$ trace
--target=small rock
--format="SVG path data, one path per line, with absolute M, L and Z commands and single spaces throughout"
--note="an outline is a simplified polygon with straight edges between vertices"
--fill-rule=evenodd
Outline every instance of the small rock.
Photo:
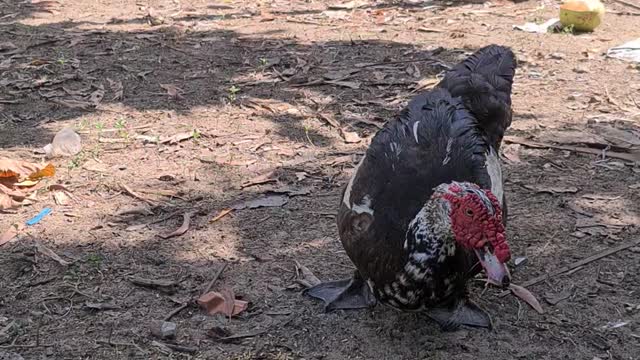
M 527 264 L 528 259 L 525 257 L 517 257 L 514 261 L 514 263 L 516 267 L 520 267 Z
M 550 58 L 553 59 L 557 60 L 561 60 L 566 58 L 565 54 L 561 53 L 552 53 L 551 55 L 550 53 Z
M 157 320 L 159 321 L 154 321 L 151 325 L 151 333 L 155 336 L 161 339 L 170 339 L 175 338 L 177 330 L 177 326 L 174 322 L 164 321 Z

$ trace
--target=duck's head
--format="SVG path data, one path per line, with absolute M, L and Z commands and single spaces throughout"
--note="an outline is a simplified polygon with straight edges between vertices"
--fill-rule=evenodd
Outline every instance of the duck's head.
M 506 263 L 510 258 L 510 250 L 506 240 L 500 203 L 491 191 L 482 189 L 477 185 L 465 182 L 454 182 L 447 184 L 442 184 L 435 189 L 432 200 L 440 203 L 441 208 L 445 210 L 450 221 L 450 232 L 453 236 L 457 246 L 474 251 L 490 282 L 501 287 L 507 287 L 510 282 L 510 275 Z

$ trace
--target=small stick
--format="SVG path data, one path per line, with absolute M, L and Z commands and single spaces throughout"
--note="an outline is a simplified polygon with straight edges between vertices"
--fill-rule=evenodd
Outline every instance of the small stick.
M 209 292 L 215 283 L 219 278 L 228 265 L 225 261 L 213 278 L 207 285 L 204 290 L 202 294 L 203 295 Z M 175 309 L 164 318 L 164 321 L 168 321 L 173 317 L 189 306 L 192 302 L 196 300 L 196 298 L 194 298 L 182 304 L 177 308 Z
M 528 287 L 539 283 L 547 279 L 552 276 L 557 276 L 600 259 L 629 248 L 635 246 L 640 245 L 640 239 L 612 248 L 606 250 L 583 259 L 573 263 L 573 264 L 563 267 L 552 272 L 544 275 L 539 276 L 523 283 L 519 286 Z M 498 296 L 503 297 L 509 294 L 511 292 L 509 290 L 501 292 Z
M 181 305 L 181 306 L 177 308 L 167 315 L 164 319 L 164 321 L 169 321 L 172 317 L 176 315 L 187 307 L 189 306 L 190 302 L 186 302 Z
M 221 275 L 226 268 L 227 267 L 227 263 L 225 262 L 218 271 L 213 278 L 207 285 L 204 290 L 202 294 L 203 295 L 209 292 L 215 283 Z

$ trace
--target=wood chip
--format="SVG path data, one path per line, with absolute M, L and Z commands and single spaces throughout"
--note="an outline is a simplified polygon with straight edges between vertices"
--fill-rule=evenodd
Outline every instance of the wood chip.
M 62 266 L 66 266 L 70 264 L 70 262 L 64 260 L 52 250 L 47 247 L 39 242 L 36 242 L 36 247 L 39 253 L 48 257 L 57 262 Z

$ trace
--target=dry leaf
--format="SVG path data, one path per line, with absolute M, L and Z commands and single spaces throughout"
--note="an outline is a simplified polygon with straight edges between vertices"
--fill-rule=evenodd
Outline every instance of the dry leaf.
M 172 144 L 176 144 L 182 141 L 184 141 L 193 138 L 197 132 L 195 129 L 194 131 L 188 132 L 179 133 L 168 137 L 162 137 L 159 141 L 160 144 L 165 144 L 167 143 Z
M 509 288 L 513 294 L 530 305 L 534 309 L 539 313 L 543 315 L 544 311 L 536 298 L 530 291 L 523 287 L 515 284 L 511 283 Z
M 241 210 L 247 208 L 251 209 L 263 207 L 279 207 L 285 205 L 288 201 L 288 197 L 281 195 L 270 195 L 259 198 L 242 202 L 235 204 L 232 208 L 236 210 Z
M 63 191 L 54 191 L 53 193 L 54 201 L 55 201 L 57 205 L 63 205 L 61 206 L 67 205 L 71 202 L 71 198 Z
M 53 102 L 73 109 L 79 109 L 86 110 L 93 109 L 96 105 L 90 102 L 72 99 L 63 100 L 59 99 L 54 99 Z
M 123 86 L 121 81 L 114 81 L 110 79 L 107 79 L 108 82 L 111 89 L 114 93 L 114 96 L 112 97 L 112 101 L 119 100 L 121 100 L 123 96 Z
M 298 277 L 296 281 L 307 288 L 312 287 L 321 283 L 321 282 L 306 266 L 302 265 L 297 261 L 295 260 Z
M 54 165 L 48 163 L 45 167 L 30 174 L 28 177 L 29 180 L 41 180 L 42 178 L 55 176 L 56 171 Z
M 344 3 L 340 4 L 330 5 L 329 4 L 328 9 L 333 10 L 348 10 L 355 9 L 364 6 L 368 5 L 368 1 L 360 0 L 354 0 Z
M 248 305 L 248 302 L 235 299 L 234 295 L 231 289 L 224 289 L 220 292 L 208 292 L 197 299 L 197 303 L 206 310 L 209 315 L 212 315 L 220 313 L 224 314 L 230 317 L 237 315 L 246 309 Z
M 94 105 L 94 106 L 98 106 L 104 97 L 105 91 L 101 89 L 98 89 L 90 94 L 89 99 L 90 103 Z
M 170 97 L 179 99 L 183 97 L 179 93 L 183 91 L 181 89 L 172 84 L 160 84 L 160 87 L 167 91 L 167 95 L 171 96 Z
M 25 226 L 23 222 L 18 224 L 12 224 L 9 229 L 7 229 L 4 233 L 0 234 L 0 246 L 1 246 L 10 241 L 14 238 L 19 234 L 19 232 L 23 230 Z
M 356 132 L 352 132 L 343 130 L 341 130 L 341 133 L 346 143 L 357 143 L 361 141 L 362 139 Z
M 337 80 L 333 81 L 325 81 L 325 83 L 335 85 L 352 89 L 360 89 L 361 85 L 361 82 L 355 81 L 344 81 Z
M 183 216 L 183 222 L 181 226 L 179 228 L 172 232 L 168 234 L 164 235 L 159 235 L 161 238 L 166 239 L 173 237 L 182 235 L 188 231 L 189 230 L 191 214 L 191 213 L 186 212 Z

